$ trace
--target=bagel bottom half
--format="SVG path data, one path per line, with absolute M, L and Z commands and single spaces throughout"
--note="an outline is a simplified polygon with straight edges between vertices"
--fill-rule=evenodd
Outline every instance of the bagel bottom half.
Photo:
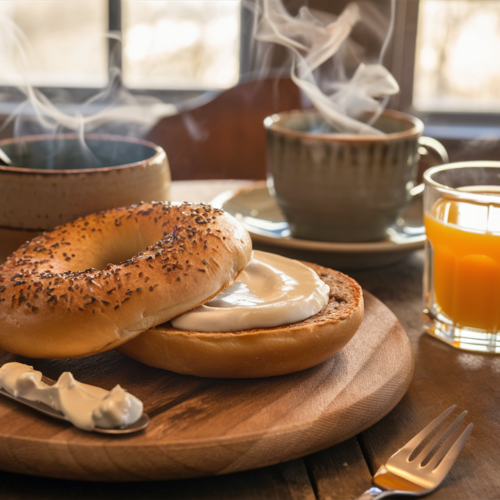
M 151 329 L 119 347 L 119 351 L 145 364 L 179 373 L 204 377 L 229 378 L 253 378 L 283 375 L 309 368 L 323 362 L 342 349 L 354 335 L 362 321 L 364 309 L 362 290 L 358 283 L 342 273 L 313 264 L 303 262 L 315 271 L 330 288 L 329 302 L 319 313 L 303 321 L 278 327 L 247 330 L 227 333 L 207 333 L 177 330 L 167 323 Z

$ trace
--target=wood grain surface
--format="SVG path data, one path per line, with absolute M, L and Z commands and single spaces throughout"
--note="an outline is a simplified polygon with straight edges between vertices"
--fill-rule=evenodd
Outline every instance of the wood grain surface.
M 459 351 L 425 334 L 422 328 L 422 291 L 423 251 L 417 251 L 405 260 L 390 266 L 360 270 L 348 273 L 385 304 L 398 318 L 410 339 L 415 358 L 415 370 L 409 389 L 398 405 L 385 417 L 353 438 L 302 458 L 265 467 L 229 474 L 192 479 L 125 483 L 79 481 L 47 478 L 0 471 L 0 499 L 5 500 L 89 500 L 134 500 L 141 498 L 156 500 L 297 500 L 343 500 L 357 497 L 370 486 L 371 475 L 399 448 L 447 407 L 454 403 L 470 412 L 466 420 L 474 423 L 475 427 L 456 463 L 441 486 L 425 498 L 440 499 L 498 499 L 500 488 L 498 465 L 500 461 L 500 418 L 497 409 L 500 393 L 498 378 L 500 371 L 500 357 Z M 177 181 L 171 186 L 174 200 L 209 200 L 223 191 L 237 189 L 245 185 L 245 181 Z
M 378 421 L 394 407 L 406 391 L 413 373 L 413 356 L 406 333 L 390 310 L 370 294 L 365 293 L 365 319 L 353 339 L 342 351 L 326 362 L 314 368 L 287 376 L 253 380 L 217 380 L 183 376 L 145 366 L 115 352 L 74 360 L 31 360 L 7 354 L 3 356 L 1 363 L 15 359 L 32 365 L 51 378 L 56 378 L 65 370 L 71 370 L 78 380 L 110 389 L 118 383 L 142 399 L 151 419 L 149 428 L 140 435 L 118 438 L 79 431 L 70 425 L 45 417 L 6 399 L 0 401 L 0 470 L 61 478 L 100 481 L 139 481 L 215 475 L 261 467 L 301 457 L 350 438 Z

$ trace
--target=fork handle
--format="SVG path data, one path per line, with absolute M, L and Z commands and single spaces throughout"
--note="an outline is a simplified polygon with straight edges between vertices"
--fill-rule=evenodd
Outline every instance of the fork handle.
M 360 496 L 355 499 L 358 500 L 376 500 L 389 496 L 396 494 L 394 491 L 382 490 L 376 487 L 372 487 L 366 491 Z

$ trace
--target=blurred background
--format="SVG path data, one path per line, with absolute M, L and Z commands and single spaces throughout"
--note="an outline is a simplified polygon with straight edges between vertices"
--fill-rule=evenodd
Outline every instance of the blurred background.
M 228 90 L 262 79 L 288 78 L 287 51 L 278 49 L 270 56 L 254 42 L 254 2 L 242 0 L 71 0 L 1 0 L 0 7 L 3 34 L 0 38 L 0 115 L 4 125 L 0 132 L 1 138 L 14 134 L 12 113 L 18 113 L 26 99 L 26 84 L 31 84 L 65 112 L 92 113 L 112 100 L 113 86 L 126 92 L 130 100 L 137 96 L 175 105 L 175 116 L 184 113 L 182 125 L 200 145 L 214 135 L 210 116 L 217 111 L 212 100 L 228 111 L 244 113 L 262 104 L 259 120 L 268 112 L 302 103 L 300 96 L 284 97 L 288 87 L 281 89 L 282 97 L 273 96 L 275 106 L 268 102 L 272 86 L 254 90 L 246 98 L 224 97 Z M 425 133 L 442 141 L 448 149 L 452 160 L 500 159 L 500 150 L 497 146 L 500 130 L 500 64 L 496 56 L 500 53 L 500 0 L 396 0 L 395 32 L 384 62 L 401 86 L 401 92 L 392 98 L 388 107 L 408 112 L 422 118 L 426 125 Z M 263 167 L 222 168 L 221 172 L 198 171 L 181 163 L 173 168 L 174 178 L 211 177 L 262 178 Z M 348 2 L 341 0 L 283 0 L 287 10 L 294 15 L 302 5 L 338 15 Z M 171 159 L 181 156 L 165 138 L 178 123 L 162 124 L 161 112 L 143 133 L 165 146 Z M 353 35 L 367 60 L 381 49 L 366 33 L 354 31 Z M 388 20 L 390 16 L 390 0 L 372 0 L 371 4 Z M 208 110 L 205 117 L 192 111 L 200 108 Z M 252 162 L 262 161 L 259 155 Z
M 4 47 L 1 54 L 3 67 L 0 82 L 5 86 L 23 83 L 20 72 L 26 62 L 25 74 L 33 85 L 45 87 L 75 88 L 82 87 L 106 87 L 109 63 L 122 68 L 124 85 L 132 89 L 198 89 L 227 88 L 237 84 L 239 75 L 240 16 L 241 2 L 236 0 L 207 1 L 203 0 L 159 1 L 140 1 L 74 0 L 67 2 L 56 0 L 8 0 L 0 2 L 0 14 L 11 19 L 25 35 L 31 49 L 25 62 L 16 46 Z M 123 40 L 122 46 L 112 53 L 114 45 L 107 35 Z

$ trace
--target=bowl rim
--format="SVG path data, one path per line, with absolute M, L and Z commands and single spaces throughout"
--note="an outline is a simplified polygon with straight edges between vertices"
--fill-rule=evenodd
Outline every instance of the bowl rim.
M 419 119 L 409 114 L 393 110 L 384 110 L 381 115 L 399 120 L 403 120 L 412 124 L 411 128 L 400 132 L 390 133 L 382 135 L 363 135 L 357 134 L 335 133 L 323 134 L 298 131 L 286 128 L 279 124 L 280 121 L 301 115 L 318 116 L 321 114 L 314 109 L 301 109 L 276 113 L 265 118 L 264 123 L 265 129 L 276 133 L 310 141 L 315 140 L 322 142 L 336 142 L 359 143 L 367 144 L 375 142 L 389 142 L 421 136 L 424 130 L 424 123 Z
M 154 143 L 144 139 L 127 136 L 108 134 L 90 133 L 83 136 L 84 139 L 108 141 L 133 143 L 145 146 L 150 148 L 155 152 L 149 157 L 140 161 L 121 165 L 84 169 L 64 169 L 58 170 L 36 169 L 0 165 L 0 172 L 18 173 L 28 175 L 45 175 L 88 174 L 118 170 L 122 170 L 130 168 L 142 166 L 146 162 L 156 163 L 163 155 L 166 159 L 166 154 L 162 147 Z M 0 148 L 8 144 L 27 142 L 37 142 L 45 140 L 58 140 L 62 139 L 73 140 L 78 140 L 82 135 L 75 133 L 62 133 L 58 134 L 42 134 L 14 137 L 3 139 L 0 140 Z

